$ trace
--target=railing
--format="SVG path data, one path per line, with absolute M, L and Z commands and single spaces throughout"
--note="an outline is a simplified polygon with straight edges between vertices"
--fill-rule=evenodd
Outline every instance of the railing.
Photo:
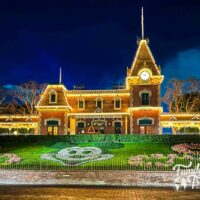
M 101 160 L 102 156 L 98 156 L 94 155 L 85 157 L 85 159 L 83 155 L 77 155 L 72 159 L 67 160 L 65 155 L 59 155 L 59 156 L 55 154 L 48 159 L 43 158 L 39 155 L 34 153 L 18 153 L 14 154 L 16 159 L 20 157 L 20 162 L 13 162 L 9 163 L 8 161 L 9 159 L 4 156 L 6 154 L 0 154 L 0 170 L 41 170 L 62 171 L 82 171 L 102 170 L 100 171 L 109 170 L 125 170 L 148 171 L 172 171 L 174 165 L 181 164 L 187 166 L 192 162 L 192 168 L 195 168 L 200 162 L 200 156 L 194 156 L 190 159 L 182 158 L 175 158 L 172 164 L 169 164 L 168 161 L 170 159 L 162 159 L 152 158 L 144 159 L 141 163 L 139 160 L 138 164 L 131 163 L 130 159 L 124 158 L 128 156 L 126 156 L 125 152 L 120 156 L 117 155 L 109 159 L 105 160 Z

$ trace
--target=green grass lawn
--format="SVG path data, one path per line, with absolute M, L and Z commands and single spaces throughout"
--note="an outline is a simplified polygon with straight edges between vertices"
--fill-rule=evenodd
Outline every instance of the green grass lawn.
M 172 153 L 170 144 L 164 144 L 142 143 L 122 143 L 118 144 L 108 143 L 80 143 L 76 144 L 62 143 L 58 143 L 53 145 L 37 144 L 33 144 L 21 145 L 17 147 L 8 147 L 2 150 L 7 153 L 14 153 L 22 158 L 21 164 L 15 164 L 20 168 L 24 169 L 31 168 L 37 168 L 60 169 L 66 168 L 75 169 L 83 169 L 90 168 L 101 169 L 105 168 L 110 169 L 116 169 L 114 168 L 120 169 L 128 167 L 128 161 L 129 157 L 140 154 L 148 155 L 158 153 L 167 154 Z M 61 148 L 62 149 L 69 147 L 75 147 L 73 146 L 81 147 L 97 147 L 101 149 L 104 154 L 111 154 L 115 156 L 112 159 L 100 161 L 90 162 L 83 164 L 80 166 L 71 166 L 73 167 L 63 166 L 60 162 L 52 161 L 41 159 L 42 154 L 58 152 Z

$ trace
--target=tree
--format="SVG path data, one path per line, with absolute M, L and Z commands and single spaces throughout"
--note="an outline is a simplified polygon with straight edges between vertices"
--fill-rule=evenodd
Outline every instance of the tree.
M 188 112 L 186 113 L 200 112 L 200 80 L 198 79 L 181 80 L 175 79 L 171 79 L 173 80 L 170 80 L 167 86 L 165 94 L 162 100 L 165 104 L 167 104 L 169 112 L 173 113 Z
M 6 98 L 6 94 L 7 95 L 5 90 L 1 85 L 0 87 L 0 113 L 4 113 L 4 112 L 7 108 L 8 106 L 5 102 Z
M 30 82 L 24 83 L 18 86 L 15 86 L 10 92 L 11 97 L 12 95 L 12 105 L 14 109 L 14 113 L 25 114 L 35 114 L 37 113 L 37 109 L 36 111 L 35 107 L 39 99 L 40 95 L 46 86 L 46 84 L 39 84 L 35 82 L 31 81 Z

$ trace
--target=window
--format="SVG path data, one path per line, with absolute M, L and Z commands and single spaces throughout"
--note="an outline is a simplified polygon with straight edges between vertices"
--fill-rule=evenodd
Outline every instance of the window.
M 119 98 L 115 98 L 114 103 L 114 109 L 121 109 L 121 99 Z
M 84 99 L 79 99 L 78 102 L 78 109 L 81 110 L 85 109 L 85 103 Z
M 139 125 L 152 125 L 153 124 L 152 119 L 143 119 L 139 120 Z
M 57 101 L 57 94 L 53 89 L 50 93 L 50 95 L 49 102 L 52 103 L 56 103 Z
M 100 109 L 103 109 L 103 102 L 102 98 L 97 98 L 96 101 L 96 107 Z
M 142 101 L 142 105 L 149 105 L 150 101 L 149 100 L 149 93 L 142 93 L 141 95 Z
M 97 108 L 102 108 L 102 102 L 103 101 L 99 100 L 97 102 Z

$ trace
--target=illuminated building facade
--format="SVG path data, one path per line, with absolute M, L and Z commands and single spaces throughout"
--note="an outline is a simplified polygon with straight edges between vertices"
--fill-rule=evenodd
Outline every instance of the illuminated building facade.
M 48 85 L 36 107 L 39 114 L 39 133 L 44 134 L 58 134 L 93 133 L 105 133 L 110 134 L 114 133 L 123 134 L 133 133 L 148 134 L 159 134 L 161 130 L 160 114 L 162 113 L 162 108 L 160 105 L 160 86 L 163 80 L 161 73 L 160 67 L 157 66 L 148 45 L 148 41 L 145 39 L 141 39 L 138 44 L 138 48 L 131 67 L 127 69 L 126 83 L 124 89 L 103 90 L 68 90 L 63 84 L 53 85 Z
M 72 134 L 93 134 L 97 133 L 108 134 L 161 134 L 163 127 L 171 127 L 175 130 L 190 124 L 190 127 L 195 127 L 200 128 L 200 115 L 187 114 L 164 114 L 161 105 L 160 89 L 164 78 L 159 67 L 156 63 L 149 47 L 148 40 L 144 38 L 143 13 L 142 16 L 142 38 L 138 43 L 138 47 L 132 63 L 131 67 L 127 69 L 127 74 L 125 78 L 125 86 L 123 89 L 101 90 L 68 90 L 62 83 L 60 71 L 60 79 L 59 84 L 53 85 L 48 85 L 41 97 L 36 107 L 39 115 L 31 116 L 0 116 L 0 128 L 21 128 L 34 129 L 34 133 L 55 135 Z

